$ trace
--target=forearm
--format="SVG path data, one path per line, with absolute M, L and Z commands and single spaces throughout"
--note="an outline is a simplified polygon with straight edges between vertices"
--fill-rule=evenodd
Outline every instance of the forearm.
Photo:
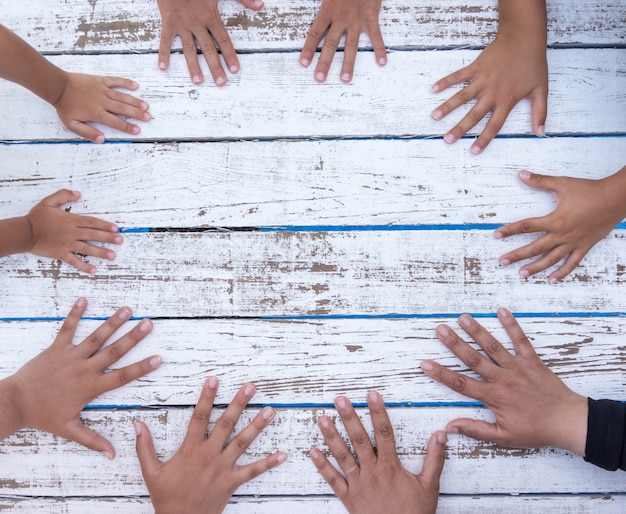
M 4 257 L 13 254 L 29 252 L 33 246 L 31 225 L 26 216 L 0 220 L 0 257 Z
M 545 46 L 547 42 L 547 23 L 546 4 L 545 0 L 499 0 L 498 4 L 499 14 L 499 25 L 498 36 L 518 36 L 526 38 L 531 38 L 535 41 Z
M 0 25 L 0 77 L 18 84 L 28 89 L 49 103 L 53 105 L 62 97 L 67 81 L 67 73 L 50 62 L 41 55 L 31 46 L 4 26 Z
M 0 381 L 0 440 L 4 439 L 22 428 L 19 410 L 17 408 L 17 404 L 13 382 L 10 377 Z

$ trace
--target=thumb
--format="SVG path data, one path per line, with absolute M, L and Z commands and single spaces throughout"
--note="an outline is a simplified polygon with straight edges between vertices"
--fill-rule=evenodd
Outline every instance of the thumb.
M 84 425 L 78 419 L 70 426 L 67 434 L 59 434 L 68 439 L 76 442 L 92 450 L 102 453 L 108 460 L 113 460 L 115 456 L 115 450 L 109 441 Z
M 80 192 L 76 191 L 72 191 L 67 189 L 62 189 L 44 198 L 41 202 L 42 203 L 48 206 L 55 207 L 59 207 L 63 205 L 68 203 L 77 201 L 81 196 Z
M 248 8 L 255 10 L 259 10 L 263 8 L 265 3 L 261 0 L 238 0 L 242 5 Z
M 559 177 L 555 177 L 547 175 L 536 174 L 526 170 L 520 170 L 519 176 L 523 183 L 536 189 L 554 193 L 556 190 L 558 185 L 557 181 Z
M 496 442 L 497 435 L 496 433 L 497 429 L 495 424 L 478 420 L 464 418 L 461 418 L 450 421 L 446 427 L 447 433 L 460 434 L 476 439 L 492 442 Z
M 531 105 L 531 124 L 533 132 L 538 136 L 545 136 L 545 122 L 547 115 L 547 91 L 538 90 L 530 97 Z
M 447 439 L 446 433 L 442 431 L 437 431 L 430 438 L 427 446 L 427 450 L 421 475 L 423 476 L 428 483 L 433 485 L 439 483 L 439 479 L 443 469 L 445 458 L 445 451 Z
M 160 464 L 161 464 L 158 458 L 155 450 L 151 433 L 147 426 L 142 422 L 136 422 L 134 426 L 137 438 L 136 439 L 136 450 L 142 470 L 142 474 L 145 480 L 147 476 L 151 476 Z

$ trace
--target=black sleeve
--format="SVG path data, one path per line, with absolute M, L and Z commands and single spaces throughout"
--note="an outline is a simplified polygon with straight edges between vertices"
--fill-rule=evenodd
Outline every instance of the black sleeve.
M 626 471 L 626 403 L 610 400 L 594 400 L 588 397 L 588 428 L 585 451 L 585 461 L 611 471 L 619 469 Z

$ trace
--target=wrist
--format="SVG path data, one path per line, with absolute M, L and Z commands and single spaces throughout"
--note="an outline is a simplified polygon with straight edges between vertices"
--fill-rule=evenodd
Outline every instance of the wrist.
M 572 396 L 565 400 L 555 414 L 559 417 L 557 425 L 557 432 L 554 436 L 554 440 L 551 445 L 574 453 L 584 457 L 588 425 L 588 399 L 581 395 L 572 392 Z
M 626 216 L 626 166 L 613 175 L 599 180 L 605 211 L 611 213 L 616 223 L 622 221 Z
M 525 45 L 532 44 L 540 45 L 545 48 L 547 44 L 547 20 L 545 0 L 525 0 L 523 3 L 518 0 L 499 0 L 499 17 L 498 38 L 512 39 L 521 42 Z
M 34 231 L 30 219 L 26 216 L 21 216 L 0 221 L 0 257 L 21 253 L 27 253 L 34 247 Z
M 13 375 L 0 381 L 0 409 L 2 409 L 2 416 L 0 419 L 0 439 L 3 439 L 25 427 L 23 419 L 23 414 L 20 407 L 21 403 L 19 396 L 19 388 Z

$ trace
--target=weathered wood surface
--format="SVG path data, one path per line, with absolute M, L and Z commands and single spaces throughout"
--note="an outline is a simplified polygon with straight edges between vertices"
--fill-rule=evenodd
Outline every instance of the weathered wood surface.
M 58 262 L 31 256 L 16 256 L 3 259 L 0 297 L 12 299 L 3 308 L 3 317 L 64 316 L 78 293 L 91 300 L 90 316 L 108 316 L 122 303 L 133 307 L 137 315 L 159 317 L 349 315 L 359 314 L 492 312 L 500 305 L 518 312 L 625 312 L 626 304 L 623 283 L 626 273 L 621 257 L 626 251 L 624 230 L 615 231 L 588 253 L 583 265 L 558 285 L 548 284 L 545 273 L 521 280 L 515 264 L 503 270 L 497 259 L 503 252 L 530 241 L 530 235 L 503 243 L 494 239 L 490 230 L 368 231 L 349 232 L 287 232 L 155 233 L 127 234 L 114 262 L 98 262 L 98 273 L 92 278 Z
M 142 86 L 136 93 L 151 105 L 152 121 L 141 124 L 141 134 L 132 137 L 104 127 L 103 131 L 108 138 L 115 140 L 214 140 L 286 138 L 395 137 L 440 137 L 469 110 L 470 105 L 463 106 L 440 122 L 433 121 L 430 112 L 451 95 L 448 91 L 436 96 L 430 89 L 435 80 L 472 62 L 478 56 L 479 50 L 457 50 L 442 52 L 396 52 L 390 55 L 388 64 L 382 69 L 371 60 L 364 60 L 354 81 L 348 86 L 339 81 L 340 60 L 335 58 L 327 83 L 317 85 L 311 71 L 298 66 L 296 53 L 259 53 L 240 56 L 242 71 L 231 78 L 226 87 L 219 88 L 208 82 L 198 86 L 191 84 L 183 57 L 175 59 L 167 73 L 161 72 L 154 65 L 152 55 L 106 55 L 54 56 L 49 59 L 66 70 L 100 74 L 130 76 Z M 626 49 L 607 49 L 548 50 L 550 70 L 549 116 L 545 126 L 548 134 L 623 134 L 626 115 Z M 3 115 L 3 122 L 0 126 L 0 140 L 76 140 L 80 139 L 60 123 L 53 108 L 23 88 L 5 81 L 0 83 L 0 104 L 12 106 Z M 532 134 L 530 123 L 530 104 L 524 101 L 514 108 L 501 131 L 503 135 Z M 478 134 L 487 122 L 481 121 L 469 134 Z M 469 140 L 459 144 L 469 149 Z M 607 105 L 611 110 L 612 116 L 607 116 Z M 496 151 L 497 145 L 492 145 L 489 150 Z
M 54 13 L 54 23 L 50 23 L 51 9 L 41 9 L 40 2 L 28 2 L 23 5 L 15 2 L 5 2 L 3 9 L 3 24 L 15 31 L 42 52 L 154 52 L 158 51 L 161 26 L 156 0 L 137 0 L 130 2 L 119 0 L 66 0 Z M 419 48 L 423 47 L 432 48 L 488 44 L 496 34 L 498 23 L 497 0 L 449 0 L 433 2 L 407 2 L 403 0 L 383 0 L 380 18 L 381 30 L 387 47 Z M 275 50 L 300 50 L 320 5 L 320 1 L 284 0 L 268 0 L 264 8 L 257 12 L 246 9 L 234 0 L 219 2 L 222 18 L 236 49 L 242 51 Z M 548 43 L 572 45 L 585 44 L 607 45 L 624 43 L 625 37 L 623 27 L 626 20 L 626 13 L 622 0 L 586 0 L 573 2 L 569 0 L 552 0 L 548 2 Z M 359 46 L 371 48 L 369 40 L 363 35 Z M 177 41 L 174 48 L 181 49 Z
M 0 161 L 3 165 L 0 181 L 0 211 L 4 217 L 21 216 L 47 195 L 63 187 L 83 192 L 81 201 L 72 205 L 72 212 L 97 215 L 125 227 L 270 227 L 293 225 L 478 224 L 504 223 L 549 213 L 556 204 L 551 194 L 527 188 L 516 176 L 521 168 L 540 173 L 595 179 L 611 175 L 626 163 L 626 137 L 564 138 L 504 139 L 492 143 L 495 150 L 479 157 L 471 155 L 464 144 L 448 145 L 440 140 L 389 140 L 283 141 L 263 142 L 73 145 L 43 144 L 34 153 L 32 145 L 0 145 Z
M 415 404 L 475 402 L 432 381 L 421 372 L 420 364 L 423 359 L 434 359 L 457 371 L 468 373 L 467 367 L 446 349 L 436 338 L 435 329 L 441 322 L 457 328 L 456 319 L 448 317 L 428 319 L 320 319 L 294 320 L 154 320 L 154 331 L 115 366 L 122 366 L 155 354 L 160 354 L 164 362 L 159 369 L 147 376 L 122 388 L 105 394 L 93 401 L 91 405 L 130 405 L 185 406 L 195 404 L 200 387 L 210 374 L 221 378 L 220 396 L 223 401 L 234 395 L 242 383 L 254 381 L 258 388 L 253 403 L 270 404 L 331 404 L 337 395 L 347 395 L 355 401 L 363 402 L 367 391 L 375 387 L 388 402 Z M 589 397 L 624 398 L 626 351 L 622 336 L 626 331 L 626 318 L 618 317 L 585 318 L 581 317 L 547 318 L 519 318 L 519 320 L 543 361 L 574 390 Z M 50 344 L 61 325 L 60 321 L 18 322 L 0 322 L 3 358 L 0 362 L 0 377 L 7 376 Z M 512 350 L 509 338 L 495 318 L 479 319 L 506 347 Z M 86 319 L 80 324 L 75 340 L 77 344 L 102 322 Z
M 12 495 L 81 496 L 87 492 L 95 496 L 120 496 L 141 495 L 146 493 L 135 451 L 133 421 L 143 420 L 152 431 L 159 458 L 168 459 L 182 442 L 191 413 L 191 409 L 155 409 L 142 411 L 90 411 L 83 415 L 89 426 L 113 442 L 117 455 L 114 461 L 108 461 L 100 455 L 71 443 L 32 431 L 23 431 L 7 439 L 1 450 L 3 465 L 10 469 L 12 478 L 2 489 Z M 608 493 L 623 490 L 623 476 L 590 466 L 579 457 L 563 451 L 548 448 L 533 450 L 510 450 L 451 434 L 448 441 L 447 459 L 441 481 L 441 493 L 470 495 L 532 493 Z M 305 495 L 331 494 L 331 489 L 315 469 L 308 456 L 311 447 L 327 448 L 316 425 L 319 415 L 326 414 L 335 419 L 335 409 L 294 407 L 286 409 L 278 409 L 273 422 L 240 459 L 241 463 L 253 461 L 283 448 L 289 454 L 286 463 L 258 477 L 237 490 L 239 495 L 289 495 L 295 492 Z M 452 407 L 443 409 L 395 408 L 389 409 L 390 418 L 395 428 L 398 452 L 405 466 L 414 470 L 421 469 L 427 440 L 434 429 L 443 429 L 447 422 L 458 417 L 473 417 L 477 419 L 493 419 L 486 409 Z M 251 408 L 245 411 L 237 428 L 250 421 L 259 409 Z M 371 429 L 366 409 L 359 408 L 358 412 L 367 428 Z M 501 475 L 506 461 L 506 479 Z M 220 395 L 219 400 L 226 401 L 231 398 Z

